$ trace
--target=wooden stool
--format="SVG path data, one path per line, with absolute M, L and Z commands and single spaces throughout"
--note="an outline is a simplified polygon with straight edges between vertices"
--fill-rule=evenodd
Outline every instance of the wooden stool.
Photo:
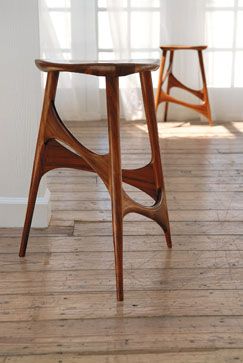
M 211 114 L 210 105 L 207 87 L 206 77 L 203 58 L 203 50 L 207 49 L 207 46 L 161 46 L 162 54 L 158 86 L 155 102 L 157 112 L 159 103 L 166 102 L 165 109 L 164 120 L 166 123 L 168 114 L 169 102 L 170 102 L 190 108 L 200 113 L 206 117 L 208 121 L 211 126 L 213 125 Z M 202 90 L 198 90 L 192 89 L 188 87 L 183 84 L 174 76 L 173 71 L 174 52 L 178 50 L 193 50 L 198 52 L 199 61 L 201 73 L 203 84 Z M 174 97 L 170 96 L 170 91 L 172 87 L 176 87 L 187 91 L 204 102 L 200 105 L 192 104 L 179 100 Z M 168 68 L 164 76 L 165 63 L 168 51 L 170 54 Z M 163 85 L 168 78 L 167 88 L 167 92 L 163 92 Z
M 168 215 L 161 162 L 157 123 L 154 103 L 151 71 L 158 69 L 159 65 L 155 63 L 138 62 L 110 63 L 53 63 L 41 60 L 36 60 L 36 64 L 39 69 L 48 73 L 41 119 L 32 175 L 28 204 L 19 255 L 21 257 L 25 256 L 30 228 L 35 204 L 40 180 L 45 173 L 56 168 L 73 168 L 97 173 L 103 181 L 110 193 L 112 206 L 112 221 L 115 258 L 117 297 L 119 301 L 123 301 L 123 217 L 129 213 L 138 213 L 155 221 L 161 226 L 165 234 L 168 247 L 172 247 Z M 70 133 L 60 118 L 55 107 L 55 98 L 58 81 L 59 72 L 73 72 L 106 77 L 106 88 L 108 123 L 109 153 L 105 155 L 99 155 L 87 149 Z M 121 167 L 120 131 L 119 116 L 119 77 L 128 75 L 139 72 L 140 77 L 151 148 L 151 162 L 146 166 L 139 169 L 127 170 Z M 122 182 L 129 184 L 143 191 L 153 198 L 155 202 L 153 206 L 146 207 L 134 201 L 123 189 Z M 67 148 L 63 144 L 71 148 L 74 152 Z

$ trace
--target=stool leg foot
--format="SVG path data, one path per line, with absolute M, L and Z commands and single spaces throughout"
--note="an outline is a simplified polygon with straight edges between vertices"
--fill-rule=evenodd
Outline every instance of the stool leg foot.
M 113 236 L 115 259 L 116 278 L 117 300 L 122 302 L 124 297 L 123 294 L 123 214 L 122 191 L 122 180 L 121 159 L 120 136 L 119 113 L 119 83 L 117 77 L 107 77 L 106 80 L 107 105 L 108 123 L 109 144 L 110 154 L 110 180 L 109 191 L 111 196 L 112 208 L 112 218 Z
M 167 122 L 168 113 L 169 105 L 169 104 L 170 103 L 166 102 L 165 107 L 164 118 L 164 122 Z M 169 89 L 167 93 L 168 95 L 169 93 Z
M 29 235 L 32 220 L 36 201 L 39 185 L 42 176 L 41 172 L 40 157 L 37 150 L 36 154 L 33 169 L 28 201 L 28 202 L 25 220 L 20 247 L 19 254 L 20 257 L 24 257 L 26 253 L 26 251 Z
M 172 249 L 172 241 L 170 232 L 166 232 L 165 235 L 166 241 L 168 248 Z
M 167 247 L 171 249 L 172 247 L 172 243 L 170 227 L 169 217 L 168 212 L 166 200 L 166 197 L 164 193 L 164 206 L 162 211 L 162 215 L 164 220 L 164 224 L 166 227 L 164 231 L 165 235 L 165 236 Z M 164 192 L 165 194 L 165 191 Z
M 123 301 L 124 297 L 123 288 L 123 239 L 123 232 L 122 223 L 120 218 L 113 218 L 112 222 L 113 228 L 113 236 L 114 246 L 115 258 L 116 280 L 117 300 L 119 301 Z M 114 207 L 113 208 L 114 213 L 116 213 L 116 211 Z

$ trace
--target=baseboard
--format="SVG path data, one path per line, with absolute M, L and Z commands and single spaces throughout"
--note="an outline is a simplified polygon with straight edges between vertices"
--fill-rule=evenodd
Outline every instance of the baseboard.
M 26 211 L 27 205 L 27 198 L 10 198 L 0 197 L 0 228 L 23 227 Z M 50 220 L 51 215 L 50 196 L 50 192 L 47 188 L 44 197 L 38 197 L 36 202 L 34 214 L 32 223 L 32 227 L 37 228 L 44 228 L 48 227 Z

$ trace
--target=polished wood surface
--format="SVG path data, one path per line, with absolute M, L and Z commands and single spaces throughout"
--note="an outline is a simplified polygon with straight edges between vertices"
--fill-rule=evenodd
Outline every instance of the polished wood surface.
M 208 48 L 208 46 L 206 45 L 189 45 L 191 46 L 183 45 L 163 45 L 159 47 L 161 48 L 159 49 L 164 50 L 168 50 L 166 51 L 175 50 L 204 50 Z
M 134 61 L 130 60 L 118 61 L 98 61 L 93 62 L 71 61 L 64 61 L 66 62 L 58 61 L 55 62 L 46 60 L 35 60 L 36 64 L 39 69 L 46 72 L 62 72 L 62 71 L 88 74 L 98 76 L 109 76 L 116 77 L 125 76 L 130 74 L 143 72 L 146 71 L 156 71 L 159 67 L 159 63 L 154 60 L 138 60 Z
M 156 96 L 155 98 L 156 110 L 157 111 L 160 104 L 165 102 L 165 107 L 164 120 L 166 123 L 168 116 L 168 110 L 170 102 L 176 104 L 192 109 L 201 114 L 206 118 L 211 126 L 213 125 L 211 113 L 210 103 L 208 93 L 206 77 L 203 56 L 203 50 L 207 48 L 207 46 L 161 46 L 162 53 L 158 85 Z M 196 90 L 189 87 L 182 83 L 174 76 L 173 71 L 173 66 L 175 54 L 177 50 L 192 50 L 197 51 L 199 63 L 203 86 L 202 90 Z M 202 101 L 202 104 L 194 104 L 182 101 L 170 95 L 171 88 L 177 88 L 181 89 L 190 93 Z M 169 51 L 169 62 L 168 69 L 165 71 L 167 56 Z M 162 88 L 167 81 L 167 88 L 166 93 Z
M 108 76 L 106 76 L 106 91 L 109 141 L 109 152 L 101 155 L 90 150 L 78 141 L 66 127 L 58 115 L 55 105 L 55 98 L 58 81 L 59 72 L 52 70 L 48 72 L 43 108 L 30 188 L 28 205 L 19 254 L 20 258 L 25 256 L 32 218 L 39 185 L 42 176 L 50 170 L 64 167 L 77 169 L 97 173 L 108 190 L 111 198 L 113 235 L 115 257 L 117 300 L 123 301 L 123 218 L 130 213 L 137 213 L 157 222 L 164 232 L 168 248 L 172 247 L 171 237 L 160 154 L 158 132 L 154 101 L 151 72 L 146 70 L 154 67 L 154 65 L 146 64 L 141 69 L 140 75 L 144 105 L 148 128 L 151 151 L 151 160 L 143 167 L 131 169 L 122 169 L 121 160 L 119 100 L 119 78 L 110 74 L 110 64 L 97 64 L 95 69 L 107 68 Z M 123 188 L 123 183 L 133 186 L 150 196 L 154 201 L 154 205 L 146 206 L 130 197 Z M 89 66 L 85 64 L 88 73 L 94 64 Z M 118 69 L 125 65 L 117 63 Z M 68 65 L 66 72 L 70 69 Z M 68 149 L 66 145 L 73 150 Z
M 212 127 L 195 122 L 159 123 L 160 145 L 173 238 L 173 250 L 168 250 L 166 244 L 161 241 L 161 228 L 137 214 L 129 214 L 124 221 L 124 280 L 126 295 L 123 303 L 117 303 L 115 293 L 113 238 L 112 233 L 112 218 L 109 193 L 101 179 L 94 173 L 68 169 L 56 169 L 46 175 L 52 198 L 52 218 L 50 227 L 44 230 L 32 229 L 29 242 L 29 255 L 19 260 L 17 254 L 21 229 L 0 229 L 0 362 L 15 363 L 81 363 L 102 362 L 120 363 L 161 362 L 190 363 L 241 362 L 243 358 L 243 223 L 243 160 L 243 123 L 226 123 Z M 120 126 L 122 166 L 126 169 L 133 169 L 150 160 L 151 152 L 146 122 L 126 122 L 122 120 Z M 75 137 L 93 151 L 105 155 L 109 149 L 106 121 L 93 122 L 67 122 L 66 126 Z M 126 192 L 134 199 L 149 206 L 154 202 L 149 196 L 127 184 Z

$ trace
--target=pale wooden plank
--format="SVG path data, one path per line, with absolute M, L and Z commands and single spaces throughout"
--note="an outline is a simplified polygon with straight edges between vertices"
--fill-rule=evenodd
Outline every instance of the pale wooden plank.
M 209 222 L 211 221 L 203 222 L 194 222 L 188 221 L 186 222 L 171 222 L 172 235 L 199 235 L 203 234 L 214 235 L 229 235 L 227 234 L 239 235 L 243 234 L 243 224 L 238 222 L 230 222 L 226 221 L 220 222 Z M 112 234 L 110 222 L 76 222 L 74 228 L 74 236 L 92 236 L 99 235 L 103 236 Z M 138 222 L 129 222 L 124 221 L 124 235 L 141 235 L 145 236 L 156 235 L 161 235 L 161 238 L 163 238 L 163 233 L 160 227 L 156 223 L 148 221 Z
M 74 230 L 73 223 L 70 225 L 62 227 L 63 226 L 57 226 L 59 227 L 54 226 L 50 226 L 47 228 L 42 229 L 32 228 L 30 234 L 30 235 L 37 236 L 44 236 L 42 235 L 49 236 L 71 236 L 73 233 L 73 228 Z M 20 237 L 22 232 L 22 228 L 1 228 L 0 231 L 0 237 L 16 237 L 16 236 Z
M 73 230 L 74 224 L 74 218 L 72 219 L 63 219 L 57 218 L 59 219 L 54 219 L 55 217 L 55 211 L 53 211 L 52 214 L 51 219 L 49 225 L 49 227 L 55 226 L 56 227 L 72 227 Z
M 207 180 L 210 178 L 200 178 L 196 177 L 192 178 L 183 178 L 178 176 L 176 179 L 176 177 L 166 178 L 166 189 L 167 193 L 172 192 L 243 192 L 243 183 L 240 183 L 239 178 L 234 183 L 234 179 L 231 184 L 229 179 L 228 183 L 224 183 L 224 180 L 216 182 L 211 182 Z M 103 183 L 99 182 L 96 184 L 82 183 L 82 177 L 60 177 L 53 177 L 54 181 L 48 183 L 52 190 L 52 195 L 57 193 L 74 192 L 83 192 L 84 197 L 86 193 L 94 192 L 97 194 L 106 191 L 106 187 Z M 134 193 L 133 188 L 128 185 L 125 188 L 125 189 Z
M 179 137 L 183 137 L 186 135 L 191 138 L 202 137 L 207 140 L 213 137 L 219 140 L 222 138 L 226 139 L 241 138 L 240 131 L 232 128 L 228 129 L 223 126 L 219 125 L 215 125 L 213 131 L 209 128 L 198 125 L 183 126 L 178 131 L 178 127 L 164 127 L 158 123 L 159 127 L 158 127 L 160 136 L 165 137 L 179 135 Z M 80 128 L 70 129 L 77 138 L 86 136 L 88 138 L 95 138 L 100 137 L 101 141 L 105 141 L 107 137 L 107 127 L 105 124 L 104 127 L 100 127 L 97 129 L 94 127 L 87 127 L 81 126 Z M 146 137 L 148 133 L 146 124 L 127 124 L 121 123 L 121 132 L 122 136 L 131 137 L 133 136 L 136 141 L 136 135 L 138 139 L 141 137 Z M 84 143 L 86 141 L 83 137 Z
M 223 363 L 234 363 L 243 361 L 243 349 L 220 349 L 218 350 L 209 351 L 169 353 L 147 354 L 135 354 L 103 355 L 87 355 L 83 356 L 79 354 L 58 354 L 19 356 L 9 356 L 6 361 L 0 359 L 0 363 L 33 363 L 37 358 L 39 363 L 149 363 L 166 363 L 170 362 L 177 363 L 214 363 L 218 362 Z
M 192 200 L 188 199 L 178 199 L 175 195 L 174 199 L 170 198 L 169 193 L 168 194 L 168 207 L 169 211 L 178 210 L 176 211 L 184 210 L 182 211 L 189 210 L 224 210 L 230 214 L 232 210 L 241 211 L 243 205 L 242 201 L 235 198 L 230 199 L 230 198 L 221 199 L 216 197 L 212 195 L 212 200 L 210 197 L 203 199 L 196 199 Z M 63 198 L 62 202 L 58 197 L 58 200 L 53 200 L 57 197 L 54 194 L 52 203 L 54 211 L 78 211 L 82 210 L 89 211 L 110 211 L 111 207 L 111 203 L 109 199 L 97 201 L 93 200 L 82 200 L 82 193 L 67 193 L 63 194 Z M 141 198 L 137 198 L 133 199 L 140 203 L 147 206 L 151 206 L 151 202 L 148 200 L 141 200 Z
M 103 252 L 108 251 L 113 251 L 113 245 L 112 236 L 91 236 L 69 237 L 63 236 L 59 237 L 51 236 L 31 236 L 29 239 L 28 249 L 29 253 L 44 252 L 54 253 L 57 252 L 68 252 L 99 251 Z M 226 251 L 233 250 L 231 251 L 243 251 L 243 236 L 233 235 L 220 236 L 216 235 L 206 235 L 184 236 L 175 235 L 177 236 L 173 236 L 173 251 L 203 251 L 207 250 Z M 167 250 L 167 247 L 163 240 L 160 236 L 137 236 L 124 236 L 124 251 L 156 251 Z M 0 246 L 2 254 L 7 253 L 17 253 L 20 242 L 20 237 L 0 237 Z
M 226 177 L 224 176 L 231 177 L 241 177 L 243 174 L 243 170 L 236 168 L 238 169 L 234 169 L 228 168 L 227 170 L 225 169 L 215 167 L 211 169 L 203 167 L 196 168 L 194 165 L 194 168 L 186 166 L 182 168 L 178 166 L 173 166 L 175 167 L 165 167 L 164 170 L 165 177 L 176 177 L 181 176 L 204 177 L 202 178 L 209 177 Z M 52 171 L 48 174 L 56 177 L 61 175 L 64 176 L 69 176 L 73 177 L 78 176 L 80 172 L 75 170 L 69 169 L 60 169 Z
M 125 300 L 120 309 L 118 307 L 114 291 L 110 292 L 88 293 L 48 294 L 44 293 L 40 295 L 0 295 L 0 302 L 1 306 L 0 317 L 0 322 L 9 321 L 32 321 L 68 319 L 103 319 L 114 318 L 161 317 L 173 316 L 177 317 L 196 316 L 236 316 L 243 315 L 243 291 L 229 290 L 223 290 L 215 291 L 211 290 L 169 291 L 147 291 L 129 291 L 125 292 Z
M 87 319 L 51 321 L 11 322 L 2 322 L 0 334 L 0 349 L 2 355 L 58 353 L 63 352 L 95 353 L 120 352 L 130 352 L 142 353 L 147 351 L 154 352 L 172 352 L 198 349 L 199 350 L 240 348 L 243 343 L 243 324 L 242 317 L 222 317 L 165 317 L 109 319 Z M 123 309 L 118 304 L 118 309 Z
M 168 204 L 170 209 L 196 210 L 205 209 L 222 210 L 243 209 L 243 193 L 237 192 L 167 192 L 167 196 Z M 110 210 L 111 206 L 108 192 L 84 192 L 76 192 L 54 193 L 52 200 L 52 206 L 53 210 L 98 210 L 96 209 Z M 128 194 L 138 202 L 147 205 L 151 205 L 152 199 L 141 192 L 129 192 Z
M 205 222 L 209 221 L 213 222 L 226 222 L 224 221 L 233 222 L 241 222 L 243 219 L 243 210 L 186 210 L 180 211 L 169 209 L 170 222 L 181 222 L 185 221 L 196 222 Z M 72 221 L 79 221 L 86 222 L 95 221 L 100 222 L 107 221 L 111 222 L 112 218 L 111 211 L 107 210 L 100 211 L 74 210 L 61 210 L 53 210 L 52 217 L 51 225 L 69 226 L 73 225 Z M 144 217 L 138 214 L 130 214 L 126 216 L 126 221 L 138 222 L 139 221 L 144 222 Z
M 208 137 L 208 134 L 200 135 L 188 133 L 172 133 L 163 131 L 160 136 L 160 145 L 165 148 L 175 149 L 179 150 L 181 149 L 192 150 L 194 145 L 194 149 L 207 147 L 207 151 L 212 150 L 216 150 L 221 147 L 225 147 L 227 148 L 233 145 L 236 146 L 241 146 L 240 144 L 243 138 L 238 134 L 230 135 L 227 137 L 220 136 L 216 138 L 214 134 Z M 82 131 L 77 133 L 76 134 L 76 138 L 80 140 L 85 146 L 96 148 L 102 147 L 103 148 L 108 147 L 107 137 L 104 132 L 102 138 L 102 133 L 98 134 L 94 132 L 85 133 Z M 148 145 L 148 135 L 145 133 L 139 133 L 136 135 L 132 134 L 137 131 L 131 128 L 131 133 L 121 132 L 121 141 L 122 147 L 124 150 L 126 145 L 132 145 L 132 143 L 137 146 L 140 145 L 140 151 L 143 152 L 143 144 Z
M 230 185 L 235 184 L 240 185 L 240 176 L 229 177 L 225 175 L 221 177 L 219 176 L 206 176 L 202 177 L 192 176 L 188 175 L 188 176 L 167 177 L 168 184 L 172 183 L 179 186 L 180 184 L 187 183 L 190 185 L 213 184 L 220 184 L 218 183 L 227 184 L 230 188 Z M 64 169 L 60 169 L 60 175 L 52 175 L 52 171 L 48 176 L 48 184 L 53 186 L 54 191 L 56 187 L 61 187 L 61 185 L 65 184 L 64 187 L 70 185 L 70 188 L 73 184 L 77 185 L 84 184 L 79 187 L 84 187 L 87 183 L 83 181 L 92 177 L 86 177 L 86 172 L 78 172 L 74 174 L 72 169 L 70 169 L 70 175 L 68 175 L 68 170 Z M 95 186 L 92 184 L 97 184 L 97 188 L 99 185 L 103 185 L 102 180 L 96 176 L 96 183 L 88 182 L 88 187 L 91 183 L 92 189 Z M 94 176 L 96 174 L 91 174 Z
M 243 251 L 171 251 L 128 252 L 124 252 L 124 268 L 129 270 L 140 269 L 163 268 L 167 269 L 176 268 L 216 268 L 243 267 Z M 0 255 L 0 272 L 17 271 L 37 271 L 60 270 L 76 270 L 99 269 L 114 269 L 114 256 L 113 252 L 80 252 L 78 253 L 45 253 L 31 254 L 24 258 L 20 258 L 16 255 L 12 254 L 4 254 Z
M 6 294 L 6 290 L 10 294 L 21 294 L 25 295 L 30 294 L 62 293 L 73 292 L 80 292 L 115 291 L 115 281 L 114 270 L 106 269 L 100 270 L 96 269 L 90 270 L 65 270 L 53 271 L 49 270 L 35 271 L 31 271 L 27 268 L 20 271 L 0 272 L 0 294 Z M 197 268 L 159 269 L 148 269 L 124 270 L 124 277 L 125 291 L 158 290 L 162 291 L 183 290 L 233 290 L 243 290 L 243 268 L 205 268 L 195 267 Z
M 165 166 L 190 166 L 192 167 L 202 165 L 208 166 L 213 164 L 218 166 L 217 167 L 225 165 L 230 165 L 231 168 L 237 168 L 238 166 L 242 166 L 243 161 L 242 160 L 242 154 L 219 154 L 221 153 L 209 155 L 201 154 L 185 154 L 181 153 L 175 154 L 169 154 L 171 155 L 166 154 L 162 154 L 162 161 Z M 122 157 L 123 162 L 127 164 L 132 163 L 143 163 L 149 158 L 150 152 L 141 152 L 139 153 L 127 154 L 123 154 L 123 159 Z

